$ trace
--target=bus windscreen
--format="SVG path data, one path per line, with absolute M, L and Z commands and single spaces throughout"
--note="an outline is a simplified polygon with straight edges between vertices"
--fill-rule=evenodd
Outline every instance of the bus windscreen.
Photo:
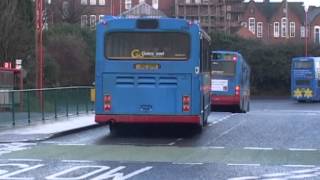
M 297 61 L 299 62 L 295 62 L 294 67 L 296 69 L 309 69 L 313 68 L 313 62 L 309 61 Z
M 105 39 L 105 55 L 107 59 L 116 60 L 186 60 L 189 58 L 190 48 L 190 39 L 187 33 L 171 32 L 166 33 L 156 32 L 115 32 L 106 34 Z
M 212 68 L 212 75 L 229 76 L 233 76 L 235 75 L 236 67 L 236 62 L 230 61 L 213 61 L 211 66 Z

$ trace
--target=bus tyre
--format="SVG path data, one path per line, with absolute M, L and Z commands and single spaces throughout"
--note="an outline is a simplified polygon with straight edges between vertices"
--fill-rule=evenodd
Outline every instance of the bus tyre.
M 109 126 L 110 133 L 111 135 L 115 135 L 119 134 L 120 130 L 120 125 L 115 123 L 110 123 Z

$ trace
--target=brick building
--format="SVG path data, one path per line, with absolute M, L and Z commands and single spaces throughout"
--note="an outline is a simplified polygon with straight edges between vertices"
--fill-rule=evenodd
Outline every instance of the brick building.
M 317 44 L 320 44 L 320 7 L 310 7 L 308 11 L 308 15 L 307 19 L 308 25 L 308 34 L 310 38 L 309 37 L 309 42 L 313 42 Z
M 302 2 L 286 2 L 285 0 L 281 2 L 269 2 L 269 0 L 265 0 L 264 2 L 255 2 L 252 0 L 245 4 L 245 10 L 241 22 L 242 29 L 246 29 L 250 31 L 237 31 L 240 36 L 248 37 L 248 33 L 253 35 L 252 37 L 263 40 L 263 41 L 273 43 L 289 41 L 293 41 L 295 42 L 300 41 L 304 39 L 306 30 L 305 27 L 305 14 L 303 4 Z
M 80 23 L 82 27 L 89 26 L 92 28 L 95 28 L 96 22 L 100 20 L 104 15 L 111 15 L 118 16 L 136 6 L 143 3 L 147 4 L 149 6 L 140 6 L 139 8 L 145 7 L 149 9 L 151 6 L 154 10 L 158 10 L 162 12 L 167 16 L 174 16 L 174 0 L 52 0 L 47 9 L 48 24 L 53 24 L 58 22 L 65 21 L 72 23 Z
M 244 0 L 175 0 L 175 15 L 177 18 L 181 18 L 193 21 L 198 21 L 201 25 L 203 29 L 209 32 L 216 30 L 220 30 L 224 31 L 231 32 L 240 25 L 240 21 L 241 15 L 243 11 L 242 2 Z

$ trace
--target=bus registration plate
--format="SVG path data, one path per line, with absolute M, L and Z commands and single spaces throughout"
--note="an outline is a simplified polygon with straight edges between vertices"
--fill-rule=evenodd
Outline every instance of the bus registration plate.
M 134 67 L 135 69 L 140 70 L 155 70 L 160 69 L 160 64 L 135 64 Z

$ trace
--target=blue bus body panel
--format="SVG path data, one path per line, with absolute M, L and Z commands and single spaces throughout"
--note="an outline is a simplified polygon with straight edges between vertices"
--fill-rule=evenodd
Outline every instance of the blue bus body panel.
M 97 24 L 97 37 L 102 37 L 109 32 L 173 32 L 181 32 L 186 33 L 190 36 L 191 42 L 189 59 L 186 61 L 140 60 L 109 60 L 104 57 L 104 38 L 97 38 L 96 57 L 96 94 L 97 98 L 96 107 L 96 114 L 117 114 L 146 115 L 150 114 L 165 115 L 199 115 L 201 111 L 200 103 L 201 103 L 200 97 L 203 95 L 200 87 L 203 83 L 202 74 L 195 73 L 195 67 L 199 67 L 200 63 L 200 40 L 199 26 L 194 24 L 190 26 L 185 20 L 169 19 L 159 19 L 159 28 L 146 30 L 140 29 L 136 29 L 136 19 L 121 19 L 109 20 L 104 23 Z M 151 70 L 136 70 L 133 65 L 143 63 L 160 64 L 162 68 Z M 186 95 L 191 97 L 191 111 L 186 113 L 182 111 L 182 96 Z M 103 99 L 104 95 L 112 95 L 112 110 L 109 112 L 104 112 Z
M 291 77 L 291 90 L 292 98 L 300 101 L 304 101 L 308 100 L 313 101 L 320 101 L 320 83 L 319 79 L 320 79 L 319 73 L 320 63 L 320 58 L 316 57 L 296 57 L 298 58 L 293 58 L 292 62 Z M 311 68 L 299 69 L 294 68 L 296 62 L 310 62 L 314 65 Z
M 186 95 L 191 96 L 191 86 L 189 82 L 191 82 L 191 74 L 173 74 L 169 75 L 165 74 L 122 74 L 124 73 L 116 74 L 112 73 L 110 74 L 104 74 L 103 81 L 104 95 L 112 91 L 112 96 L 117 100 L 112 103 L 112 111 L 109 113 L 126 114 L 190 114 L 188 113 L 182 113 L 182 96 Z

